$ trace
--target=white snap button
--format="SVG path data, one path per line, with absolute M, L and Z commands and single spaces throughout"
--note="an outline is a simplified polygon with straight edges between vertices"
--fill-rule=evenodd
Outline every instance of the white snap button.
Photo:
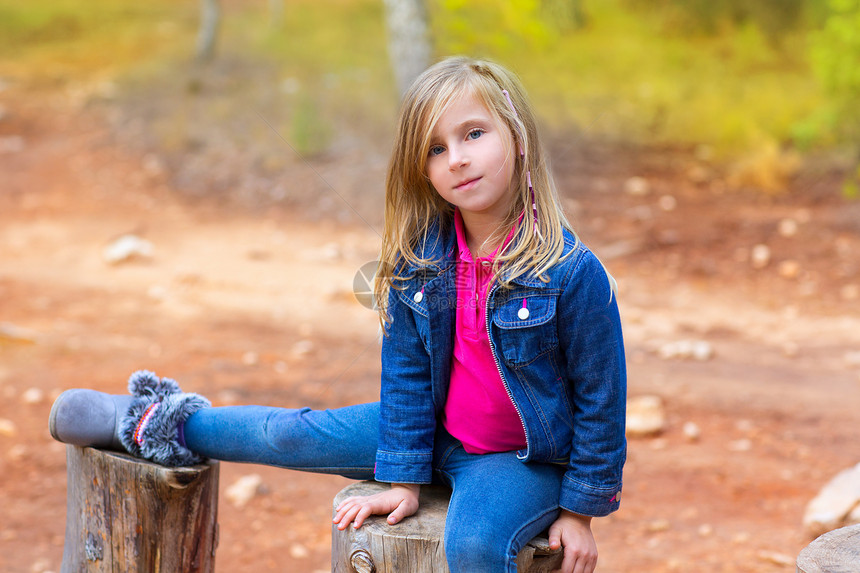
M 490 266 L 490 262 L 488 261 L 482 261 L 482 265 L 485 267 L 489 267 Z
M 422 292 L 419 291 L 415 293 L 413 298 L 416 303 L 420 303 L 423 299 L 423 295 L 424 296 Z
M 520 320 L 526 320 L 529 316 L 530 314 L 528 308 L 523 307 L 519 309 L 517 315 Z

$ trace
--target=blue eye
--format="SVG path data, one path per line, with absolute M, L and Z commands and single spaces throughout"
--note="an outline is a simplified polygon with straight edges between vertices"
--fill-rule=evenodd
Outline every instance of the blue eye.
M 444 152 L 445 148 L 443 146 L 437 145 L 433 145 L 429 150 L 429 154 L 432 156 L 438 155 Z
M 469 132 L 467 136 L 468 139 L 470 139 L 474 140 L 479 138 L 483 135 L 484 131 L 484 130 L 480 129 L 476 129 L 474 130 Z

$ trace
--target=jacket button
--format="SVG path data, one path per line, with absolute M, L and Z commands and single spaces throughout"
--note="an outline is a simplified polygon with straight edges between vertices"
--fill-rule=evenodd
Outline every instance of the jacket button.
M 517 315 L 520 320 L 527 320 L 530 314 L 528 308 L 523 307 L 519 309 Z
M 423 299 L 423 295 L 424 296 L 422 292 L 419 291 L 414 294 L 413 299 L 416 303 L 420 303 Z

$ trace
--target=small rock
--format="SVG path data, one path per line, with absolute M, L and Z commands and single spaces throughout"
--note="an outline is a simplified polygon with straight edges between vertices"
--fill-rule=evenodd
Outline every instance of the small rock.
M 292 558 L 297 559 L 304 559 L 309 557 L 310 553 L 308 549 L 303 545 L 298 543 L 294 543 L 290 548 L 290 554 Z
M 671 525 L 669 521 L 665 519 L 657 519 L 647 524 L 646 528 L 648 532 L 660 532 L 669 530 Z
M 5 418 L 0 418 L 0 435 L 10 437 L 14 437 L 17 433 L 17 428 L 13 421 Z
M 314 345 L 312 341 L 305 339 L 297 342 L 293 345 L 290 352 L 292 356 L 298 358 L 303 357 L 309 354 L 313 351 Z
M 759 244 L 752 248 L 750 259 L 753 267 L 757 269 L 761 269 L 765 267 L 770 263 L 771 257 L 771 250 L 767 245 Z
M 38 404 L 44 400 L 44 393 L 41 389 L 33 387 L 27 390 L 21 395 L 21 399 L 23 403 L 28 404 Z
M 0 154 L 15 153 L 23 151 L 25 147 L 24 138 L 20 136 L 14 135 L 12 136 L 6 136 L 0 137 Z
M 705 183 L 711 179 L 712 179 L 713 175 L 710 169 L 704 166 L 698 165 L 691 167 L 687 172 L 687 176 L 692 183 Z
M 688 441 L 693 442 L 698 441 L 701 436 L 701 431 L 698 425 L 693 422 L 689 421 L 683 425 L 682 431 L 683 435 Z
M 860 463 L 853 467 L 842 471 L 832 478 L 807 505 L 803 519 L 804 530 L 812 537 L 816 537 L 828 531 L 856 523 L 851 520 L 851 516 L 860 517 L 857 511 L 860 506 Z
M 649 441 L 649 446 L 652 450 L 657 451 L 665 450 L 668 446 L 668 441 L 664 438 L 656 438 Z
M 845 365 L 849 367 L 860 367 L 860 351 L 849 351 L 851 352 L 846 352 L 843 358 Z
M 20 461 L 27 455 L 28 451 L 26 447 L 22 444 L 16 444 L 10 448 L 7 454 L 8 459 L 12 461 Z
M 646 395 L 629 399 L 627 403 L 626 432 L 629 437 L 640 437 L 658 434 L 664 430 L 666 422 L 665 412 L 661 398 L 653 395 Z
M 225 491 L 225 497 L 236 507 L 240 508 L 244 506 L 257 494 L 262 483 L 262 477 L 258 474 L 249 474 L 240 478 Z
M 113 241 L 103 252 L 103 260 L 109 264 L 113 265 L 138 258 L 148 259 L 153 256 L 154 248 L 152 243 L 134 235 L 125 235 Z
M 746 452 L 751 450 L 753 446 L 752 441 L 748 439 L 741 439 L 733 441 L 728 444 L 728 450 L 735 452 Z
M 153 153 L 149 153 L 144 156 L 142 160 L 142 167 L 145 173 L 151 177 L 161 176 L 165 170 L 163 163 L 159 157 Z
M 644 196 L 649 194 L 651 189 L 649 183 L 645 178 L 636 176 L 638 177 L 632 177 L 626 180 L 624 184 L 624 192 L 630 195 L 639 196 Z
M 780 263 L 778 270 L 779 274 L 784 278 L 791 279 L 797 278 L 800 273 L 801 266 L 799 262 L 795 260 L 785 260 Z
M 732 541 L 735 544 L 743 544 L 749 542 L 752 536 L 747 532 L 739 532 L 733 536 Z
M 675 197 L 670 195 L 664 195 L 659 198 L 658 203 L 660 209 L 664 211 L 669 212 L 673 211 L 677 206 L 677 201 Z
M 692 358 L 698 361 L 706 361 L 711 359 L 714 353 L 712 345 L 705 341 L 695 341 L 693 344 Z
M 31 573 L 50 573 L 50 562 L 46 559 L 42 558 L 33 563 L 31 567 Z
M 798 223 L 795 219 L 787 218 L 781 220 L 778 225 L 778 231 L 781 236 L 787 238 L 793 237 L 797 234 L 799 227 Z
M 799 354 L 800 348 L 798 343 L 791 341 L 785 341 L 781 346 L 782 354 L 787 357 L 795 357 Z
M 860 296 L 860 285 L 854 284 L 848 284 L 840 287 L 840 299 L 847 301 L 852 301 L 857 300 Z
M 336 243 L 328 243 L 321 248 L 319 252 L 319 256 L 322 260 L 326 260 L 333 261 L 338 260 L 342 258 L 343 254 L 341 247 Z
M 161 301 L 165 299 L 168 293 L 168 289 L 162 285 L 155 284 L 151 286 L 147 289 L 147 296 L 154 300 Z
M 259 362 L 259 356 L 257 352 L 252 351 L 248 351 L 243 354 L 241 359 L 242 363 L 246 366 L 256 366 Z
M 35 344 L 37 340 L 37 334 L 31 330 L 23 328 L 8 322 L 2 322 L 0 325 L 0 342 L 6 342 L 24 344 Z
M 713 348 L 707 341 L 697 340 L 681 340 L 663 344 L 658 351 L 659 356 L 664 359 L 694 359 L 698 361 L 706 361 L 711 359 L 714 355 Z
M 700 537 L 707 537 L 713 534 L 714 529 L 712 525 L 708 524 L 703 524 L 699 526 L 697 531 Z
M 242 395 L 235 391 L 227 389 L 222 391 L 218 392 L 217 397 L 217 401 L 222 405 L 234 405 L 238 404 L 242 402 Z
M 772 563 L 776 565 L 785 566 L 791 566 L 795 565 L 795 558 L 787 554 L 764 550 L 760 550 L 756 554 L 760 560 Z

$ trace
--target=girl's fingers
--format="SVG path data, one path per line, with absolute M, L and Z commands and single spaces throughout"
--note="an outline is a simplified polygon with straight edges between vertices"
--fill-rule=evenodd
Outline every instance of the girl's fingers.
M 387 521 L 390 524 L 396 524 L 406 517 L 414 514 L 419 509 L 406 501 L 408 500 L 402 500 L 397 506 L 388 516 Z
M 364 505 L 357 514 L 353 523 L 353 527 L 357 529 L 362 525 L 367 517 L 373 513 L 374 513 L 373 508 L 369 505 Z

